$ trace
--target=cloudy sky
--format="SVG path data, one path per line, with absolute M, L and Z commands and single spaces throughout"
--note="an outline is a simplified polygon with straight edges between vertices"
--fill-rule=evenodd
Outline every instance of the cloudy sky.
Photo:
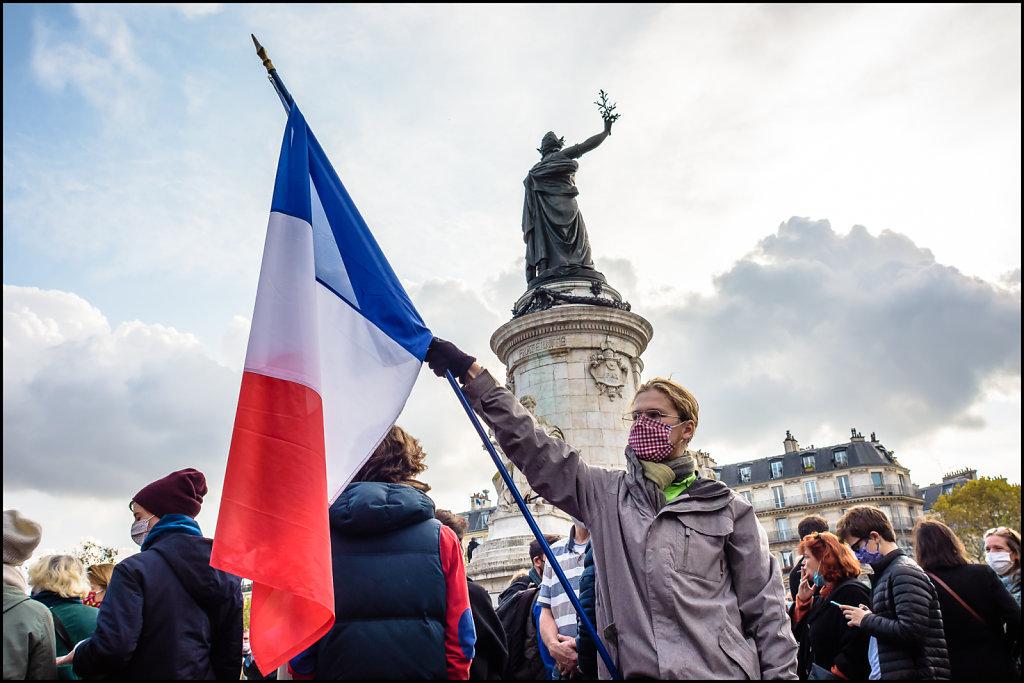
M 787 428 L 806 446 L 848 442 L 851 427 L 877 435 L 922 486 L 961 466 L 1020 482 L 1021 24 L 1020 5 L 523 6 L 237 5 L 58 6 L 3 5 L 3 500 L 44 525 L 42 551 L 66 551 L 86 536 L 114 546 L 130 546 L 128 500 L 143 484 L 189 465 L 206 472 L 211 489 L 198 522 L 213 535 L 285 116 L 253 48 L 250 31 L 262 41 L 429 327 L 497 369 L 487 341 L 523 290 L 522 183 L 544 132 L 554 130 L 572 145 L 602 130 L 594 99 L 606 89 L 622 116 L 606 143 L 583 159 L 576 180 L 597 266 L 656 330 L 645 356 L 646 376 L 671 376 L 693 390 L 702 406 L 695 445 L 723 463 L 778 454 Z M 399 422 L 424 442 L 436 504 L 464 511 L 470 493 L 491 486 L 492 467 L 448 387 L 425 369 Z

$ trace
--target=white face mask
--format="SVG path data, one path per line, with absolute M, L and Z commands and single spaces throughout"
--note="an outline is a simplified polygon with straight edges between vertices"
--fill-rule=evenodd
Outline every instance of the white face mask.
M 1010 572 L 1014 564 L 1010 557 L 1010 553 L 1006 552 L 987 552 L 985 555 L 986 562 L 996 573 L 1002 576 Z
M 132 524 L 130 533 L 132 539 L 137 545 L 141 546 L 148 535 L 149 531 L 149 521 L 156 515 L 151 515 L 149 518 L 137 520 Z

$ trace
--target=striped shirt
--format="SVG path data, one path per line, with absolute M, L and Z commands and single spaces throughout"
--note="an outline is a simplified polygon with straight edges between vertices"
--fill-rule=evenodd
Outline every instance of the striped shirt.
M 546 564 L 541 585 L 537 600 L 537 605 L 549 607 L 558 629 L 559 634 L 575 638 L 578 634 L 577 615 L 568 596 L 549 563 Z M 552 552 L 578 598 L 585 556 L 589 546 L 589 540 L 583 544 L 575 543 L 573 539 L 575 532 L 575 525 L 568 538 L 551 546 Z

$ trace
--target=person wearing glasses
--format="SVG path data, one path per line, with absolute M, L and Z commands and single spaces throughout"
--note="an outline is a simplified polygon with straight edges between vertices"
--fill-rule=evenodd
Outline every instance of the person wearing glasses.
M 851 508 L 838 520 L 835 534 L 850 546 L 858 561 L 871 566 L 872 596 L 870 608 L 865 605 L 841 605 L 849 625 L 859 628 L 870 637 L 868 655 L 871 666 L 870 679 L 908 678 L 929 680 L 950 679 L 950 669 L 941 610 L 935 587 L 923 569 L 896 545 L 894 529 L 886 514 L 875 506 L 859 505 Z
M 1004 585 L 1020 606 L 1021 600 L 1021 565 L 1020 561 L 1021 543 L 1021 536 L 1017 531 L 1004 526 L 988 529 L 984 535 L 985 545 L 985 559 L 987 564 L 998 574 Z
M 425 360 L 438 377 L 449 371 L 463 383 L 468 402 L 490 427 L 506 456 L 524 473 L 532 488 L 552 504 L 584 522 L 591 533 L 596 580 L 596 628 L 622 678 L 683 679 L 795 679 L 797 647 L 785 609 L 784 591 L 779 562 L 768 551 L 767 535 L 756 518 L 751 504 L 720 482 L 698 477 L 694 454 L 687 449 L 698 425 L 698 402 L 684 387 L 665 379 L 654 379 L 640 386 L 624 421 L 631 427 L 625 452 L 628 471 L 610 470 L 588 465 L 573 446 L 550 437 L 519 402 L 471 357 L 446 340 L 433 339 Z M 610 677 L 603 661 L 599 660 L 600 678 Z

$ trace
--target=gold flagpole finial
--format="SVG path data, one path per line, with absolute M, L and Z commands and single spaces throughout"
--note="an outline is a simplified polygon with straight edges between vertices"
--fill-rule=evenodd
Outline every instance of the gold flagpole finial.
M 259 43 L 254 34 L 250 34 L 257 50 L 257 54 L 262 60 L 262 62 L 268 72 L 275 71 L 275 68 L 267 55 L 264 47 Z

